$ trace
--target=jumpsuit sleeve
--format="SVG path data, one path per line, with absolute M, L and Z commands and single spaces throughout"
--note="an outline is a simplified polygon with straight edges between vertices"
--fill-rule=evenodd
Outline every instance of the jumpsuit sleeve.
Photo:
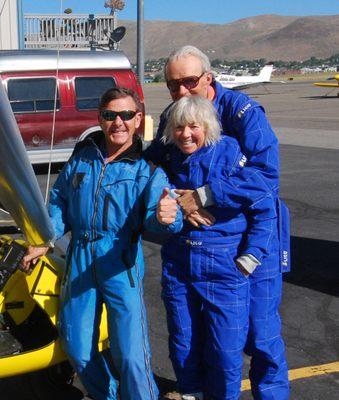
M 144 227 L 147 231 L 156 233 L 159 232 L 169 232 L 173 233 L 178 232 L 181 230 L 183 223 L 183 216 L 181 211 L 179 207 L 177 207 L 177 211 L 176 220 L 172 224 L 166 225 L 162 224 L 158 221 L 156 216 L 157 210 L 157 205 L 164 188 L 170 187 L 170 185 L 166 175 L 161 168 L 156 168 L 151 177 L 144 190 L 144 202 L 146 210 L 145 214 L 144 223 Z
M 50 197 L 48 210 L 56 233 L 56 240 L 66 234 L 70 229 L 68 225 L 67 220 L 68 194 L 70 189 L 69 184 L 71 172 L 71 168 L 72 160 L 66 163 L 64 167 L 60 173 L 50 192 Z
M 266 184 L 275 195 L 279 190 L 279 175 L 280 171 L 279 158 L 279 145 L 278 140 L 267 118 L 263 107 L 247 96 L 243 94 L 239 94 L 227 107 L 223 102 L 218 113 L 226 134 L 229 132 L 234 136 L 247 160 L 246 168 L 251 167 L 259 173 Z M 209 196 L 208 187 L 201 187 L 199 195 L 204 207 L 213 203 Z
M 249 254 L 253 256 L 260 262 L 270 251 L 274 235 L 274 228 L 277 222 L 277 216 L 275 204 L 275 197 L 270 189 L 266 184 L 258 170 L 249 166 L 244 167 L 245 163 L 245 159 L 239 149 L 238 153 L 232 168 L 223 170 L 217 179 L 211 179 L 207 182 L 212 192 L 215 206 L 223 208 L 232 208 L 244 212 L 248 220 L 248 227 L 246 233 L 245 245 L 241 254 Z
M 251 99 L 245 96 L 246 102 L 240 102 L 241 106 L 234 109 L 232 113 L 233 127 L 236 133 L 236 138 L 240 146 L 242 151 L 248 160 L 248 164 L 254 168 L 260 173 L 262 178 L 272 191 L 279 191 L 279 145 L 278 140 L 267 118 L 263 107 Z

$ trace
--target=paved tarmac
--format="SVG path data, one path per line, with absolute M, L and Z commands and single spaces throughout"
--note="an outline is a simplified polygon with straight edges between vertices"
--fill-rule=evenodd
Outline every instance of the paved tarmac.
M 291 374 L 291 399 L 310 400 L 337 399 L 339 391 L 339 247 L 339 193 L 338 189 L 339 149 L 339 97 L 322 97 L 326 89 L 313 87 L 310 82 L 296 83 L 289 83 L 249 89 L 248 93 L 263 105 L 281 143 L 281 195 L 290 208 L 292 216 L 292 272 L 285 275 L 284 292 L 281 310 L 289 367 Z M 145 294 L 149 319 L 149 329 L 153 354 L 153 369 L 158 378 L 160 388 L 164 391 L 175 390 L 175 378 L 168 358 L 167 345 L 167 333 L 164 309 L 160 299 L 160 280 L 161 268 L 159 239 L 148 236 L 144 241 L 144 251 L 148 269 L 145 278 Z M 156 126 L 161 112 L 170 101 L 166 87 L 162 85 L 145 85 L 146 112 L 152 115 Z M 41 168 L 37 176 L 42 187 L 47 178 Z M 247 379 L 249 360 L 244 358 L 244 379 Z M 252 398 L 248 390 L 243 392 L 241 399 L 246 400 Z M 2 221 L 1 225 L 9 226 L 8 222 Z M 3 221 L 5 216 L 1 213 L 0 217 Z M 243 388 L 247 388 L 246 381 Z

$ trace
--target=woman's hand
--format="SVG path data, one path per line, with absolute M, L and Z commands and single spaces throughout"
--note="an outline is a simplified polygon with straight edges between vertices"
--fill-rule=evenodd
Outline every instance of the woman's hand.
M 170 196 L 170 190 L 167 188 L 165 188 L 159 200 L 157 208 L 157 213 L 156 215 L 159 222 L 164 225 L 168 225 L 174 222 L 175 222 L 177 211 L 177 201 Z
M 208 226 L 212 226 L 215 222 L 215 217 L 210 213 L 206 210 L 202 208 L 198 209 L 200 210 L 195 211 L 187 216 L 186 219 L 192 225 L 196 227 L 200 227 L 200 225 Z
M 45 255 L 49 249 L 49 247 L 47 246 L 39 247 L 29 246 L 26 253 L 21 262 L 22 269 L 28 272 L 32 265 L 34 266 L 37 262 L 39 258 Z

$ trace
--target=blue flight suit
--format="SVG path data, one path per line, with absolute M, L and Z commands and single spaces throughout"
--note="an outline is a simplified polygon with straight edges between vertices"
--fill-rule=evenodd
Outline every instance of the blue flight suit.
M 278 251 L 271 254 L 261 263 L 249 277 L 250 289 L 249 331 L 245 350 L 251 357 L 250 377 L 252 392 L 255 399 L 266 400 L 271 400 L 275 399 L 284 400 L 289 398 L 288 368 L 285 356 L 285 348 L 281 334 L 281 323 L 279 314 L 282 286 L 282 272 L 290 270 L 289 237 L 289 215 L 287 207 L 279 198 L 279 156 L 278 141 L 269 123 L 262 106 L 243 93 L 226 89 L 217 82 L 212 82 L 216 93 L 213 103 L 218 115 L 224 133 L 233 137 L 237 140 L 242 151 L 248 159 L 247 165 L 257 170 L 267 185 L 273 192 L 275 196 L 278 221 L 276 232 Z M 161 139 L 167 119 L 167 109 L 161 116 L 158 132 L 156 137 L 144 153 L 144 157 L 151 160 L 157 165 L 162 165 L 167 174 L 171 174 L 168 155 L 173 145 L 164 145 Z
M 167 311 L 169 334 L 170 355 L 178 382 L 178 389 L 184 393 L 204 392 L 209 398 L 215 400 L 238 399 L 240 392 L 242 368 L 242 352 L 245 345 L 248 331 L 249 303 L 249 281 L 238 269 L 235 263 L 237 257 L 244 254 L 250 254 L 260 262 L 266 257 L 275 252 L 277 219 L 274 196 L 256 170 L 251 168 L 244 168 L 245 159 L 235 139 L 223 135 L 221 141 L 215 145 L 201 148 L 191 155 L 187 156 L 174 147 L 169 154 L 169 164 L 172 172 L 171 183 L 176 187 L 182 189 L 195 189 L 208 183 L 214 196 L 214 205 L 206 208 L 217 219 L 213 226 L 197 228 L 185 221 L 182 231 L 172 236 L 163 247 L 162 253 L 163 261 L 162 294 Z
M 144 264 L 140 238 L 141 228 L 156 232 L 179 230 L 181 226 L 180 212 L 175 223 L 168 226 L 160 224 L 156 218 L 156 207 L 164 187 L 169 185 L 163 170 L 157 168 L 152 175 L 149 165 L 141 157 L 141 141 L 135 140 L 131 147 L 110 163 L 105 163 L 103 154 L 105 146 L 103 132 L 99 133 L 79 145 L 61 172 L 51 191 L 49 209 L 57 238 L 71 230 L 72 236 L 67 255 L 66 270 L 62 287 L 62 299 L 59 320 L 59 330 L 64 348 L 85 387 L 95 400 L 117 400 L 117 383 L 105 359 L 98 350 L 99 326 L 103 302 L 107 309 L 110 348 L 114 365 L 120 381 L 120 398 L 124 400 L 158 400 L 158 392 L 151 369 L 146 314 L 143 299 L 143 286 Z

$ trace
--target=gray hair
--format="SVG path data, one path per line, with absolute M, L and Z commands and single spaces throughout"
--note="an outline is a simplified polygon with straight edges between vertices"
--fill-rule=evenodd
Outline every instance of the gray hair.
M 203 127 L 205 131 L 205 139 L 204 146 L 215 144 L 220 140 L 221 134 L 221 126 L 215 110 L 212 103 L 207 99 L 197 95 L 192 96 L 185 96 L 173 104 L 168 111 L 167 116 L 167 120 L 162 139 L 164 143 L 173 143 L 173 135 L 176 128 L 180 126 L 184 126 L 193 123 L 197 123 Z
M 164 75 L 166 80 L 166 72 L 168 64 L 179 59 L 180 58 L 184 58 L 190 56 L 196 57 L 196 58 L 200 60 L 202 68 L 202 72 L 210 72 L 211 68 L 211 66 L 209 58 L 200 50 L 196 47 L 190 45 L 186 45 L 172 52 L 169 56 L 164 66 Z

